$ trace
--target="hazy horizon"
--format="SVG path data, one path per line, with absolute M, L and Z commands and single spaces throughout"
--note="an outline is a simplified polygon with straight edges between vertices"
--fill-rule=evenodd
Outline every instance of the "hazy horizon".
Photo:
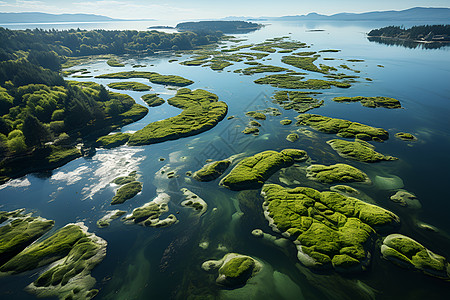
M 78 0 L 70 1 L 48 0 L 43 1 L 25 0 L 0 0 L 0 12 L 38 12 L 56 14 L 96 14 L 118 19 L 148 19 L 169 20 L 215 18 L 222 18 L 230 16 L 242 17 L 276 17 L 288 15 L 304 15 L 313 12 L 326 15 L 330 15 L 338 13 L 360 13 L 372 11 L 401 10 L 417 7 L 450 7 L 447 0 L 434 0 L 430 1 L 416 0 L 406 0 L 392 1 L 382 0 L 375 3 L 363 3 L 353 0 L 345 0 L 338 3 L 331 0 L 318 0 L 313 3 L 301 1 L 280 0 L 275 7 L 272 1 L 263 0 L 259 1 L 242 1 L 230 0 L 225 3 L 214 3 L 203 0 L 196 0 L 188 2 L 179 0 L 168 0 L 162 4 L 158 1 L 133 0 L 129 1 L 111 0 L 89 1 Z

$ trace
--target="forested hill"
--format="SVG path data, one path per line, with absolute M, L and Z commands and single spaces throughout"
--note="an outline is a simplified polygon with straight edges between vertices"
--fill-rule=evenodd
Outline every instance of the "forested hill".
M 219 31 L 223 33 L 241 33 L 253 31 L 261 28 L 262 25 L 255 23 L 243 21 L 200 21 L 198 22 L 186 22 L 177 24 L 176 29 L 182 31 L 205 32 L 212 32 Z
M 58 31 L 54 30 L 8 30 L 0 27 L 0 184 L 11 178 L 22 176 L 29 172 L 50 169 L 61 165 L 81 155 L 80 150 L 73 146 L 79 142 L 90 143 L 101 135 L 107 134 L 112 130 L 135 121 L 146 115 L 149 109 L 135 103 L 134 99 L 127 95 L 109 92 L 101 85 L 94 83 L 66 82 L 60 74 L 61 64 L 69 57 L 102 54 L 152 54 L 156 51 L 191 49 L 218 41 L 221 33 L 207 34 L 188 32 L 171 34 L 154 31 L 113 31 L 97 30 L 93 31 L 73 30 Z
M 221 33 L 195 33 L 191 32 L 175 33 L 170 34 L 156 31 L 134 31 L 130 30 L 120 31 L 92 30 L 94 31 L 76 30 L 43 30 L 39 29 L 29 30 L 11 30 L 0 27 L 0 61 L 15 59 L 21 56 L 24 51 L 30 53 L 34 52 L 34 56 L 41 57 L 45 57 L 45 60 L 51 60 L 50 56 L 80 56 L 106 54 L 139 54 L 150 55 L 157 51 L 176 50 L 188 50 L 218 41 Z
M 390 26 L 371 30 L 368 34 L 369 37 L 382 37 L 395 38 L 409 40 L 437 41 L 450 41 L 450 25 L 425 25 L 421 26 L 414 26 L 410 28 L 406 29 L 402 27 L 396 26 Z

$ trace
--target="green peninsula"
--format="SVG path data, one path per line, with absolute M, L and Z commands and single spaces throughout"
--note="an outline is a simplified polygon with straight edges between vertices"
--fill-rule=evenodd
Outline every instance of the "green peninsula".
M 334 133 L 341 137 L 350 138 L 357 138 L 363 140 L 371 140 L 380 142 L 389 138 L 389 133 L 385 130 L 381 128 L 377 128 L 359 123 L 341 119 L 333 118 L 312 114 L 302 114 L 296 117 L 297 121 L 297 125 L 306 125 L 318 131 L 326 133 Z
M 400 102 L 396 99 L 388 97 L 369 97 L 358 96 L 354 97 L 337 97 L 333 98 L 333 101 L 338 102 L 360 102 L 363 106 L 372 108 L 381 107 L 392 109 L 398 108 L 402 108 Z
M 225 117 L 228 107 L 223 101 L 218 101 L 218 97 L 214 94 L 204 90 L 199 89 L 192 91 L 186 88 L 178 90 L 176 96 L 168 100 L 168 104 L 184 110 L 180 114 L 174 117 L 151 123 L 142 129 L 131 135 L 128 144 L 133 146 L 142 145 L 147 145 L 194 135 L 208 130 L 213 127 Z
M 157 84 L 176 86 L 181 86 L 181 87 L 189 85 L 195 82 L 188 79 L 186 79 L 180 76 L 174 75 L 162 75 L 158 73 L 154 72 L 134 71 L 125 71 L 127 72 L 122 72 L 106 74 L 96 76 L 95 78 L 121 79 L 142 78 L 146 78 L 151 82 Z
M 262 152 L 250 157 L 245 158 L 241 161 L 231 170 L 229 174 L 220 181 L 220 185 L 235 191 L 250 189 L 257 189 L 261 188 L 266 180 L 281 168 L 289 167 L 296 162 L 301 162 L 307 160 L 308 156 L 306 152 L 302 150 L 292 149 L 285 149 L 280 152 L 270 150 Z
M 391 212 L 380 207 L 366 203 L 358 199 L 341 195 L 335 192 L 320 192 L 311 188 L 303 187 L 298 187 L 294 189 L 289 189 L 273 184 L 266 184 L 261 191 L 264 198 L 263 208 L 270 225 L 274 230 L 293 240 L 297 246 L 299 260 L 306 266 L 316 268 L 328 268 L 333 267 L 336 271 L 345 272 L 365 270 L 370 261 L 369 251 L 372 247 L 376 231 L 389 231 L 399 226 L 399 218 Z

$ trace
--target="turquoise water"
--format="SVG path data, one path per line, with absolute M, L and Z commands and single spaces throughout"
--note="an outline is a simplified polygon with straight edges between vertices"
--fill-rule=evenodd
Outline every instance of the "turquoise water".
M 226 299 L 442 299 L 448 292 L 448 283 L 413 271 L 402 269 L 382 259 L 379 253 L 379 242 L 373 249 L 371 266 L 365 273 L 344 276 L 331 272 L 312 272 L 297 261 L 295 247 L 281 248 L 253 237 L 250 233 L 256 227 L 273 234 L 262 214 L 261 199 L 254 193 L 254 206 L 239 205 L 238 193 L 219 187 L 217 181 L 206 183 L 197 182 L 185 176 L 185 172 L 198 170 L 206 159 L 222 159 L 238 153 L 248 156 L 267 149 L 279 150 L 293 147 L 306 150 L 316 164 L 348 163 L 363 170 L 374 182 L 376 176 L 401 178 L 405 189 L 416 194 L 422 205 L 421 210 L 409 210 L 388 200 L 394 191 L 384 189 L 379 185 L 351 185 L 362 191 L 376 203 L 400 216 L 402 225 L 398 232 L 412 237 L 436 253 L 450 258 L 448 184 L 449 180 L 450 120 L 450 48 L 432 49 L 411 49 L 368 42 L 364 33 L 383 24 L 352 23 L 273 23 L 258 31 L 238 36 L 248 39 L 241 44 L 261 42 L 268 38 L 287 36 L 311 45 L 310 51 L 341 49 L 340 53 L 322 53 L 322 57 L 333 57 L 340 60 L 323 61 L 328 65 L 336 66 L 344 63 L 360 72 L 361 79 L 349 89 L 331 88 L 317 98 L 325 100 L 325 105 L 310 112 L 359 122 L 388 130 L 392 138 L 384 143 L 375 143 L 378 152 L 399 157 L 399 161 L 368 164 L 345 160 L 337 155 L 325 142 L 336 137 L 312 131 L 312 138 L 300 134 L 300 139 L 293 144 L 285 140 L 286 135 L 296 130 L 296 126 L 281 126 L 278 121 L 286 117 L 293 120 L 297 113 L 280 109 L 283 114 L 277 117 L 271 116 L 264 122 L 258 137 L 240 134 L 248 121 L 244 112 L 274 106 L 269 99 L 277 89 L 266 85 L 256 85 L 252 81 L 265 75 L 241 76 L 231 71 L 244 67 L 244 63 L 237 63 L 221 72 L 215 72 L 208 68 L 183 66 L 168 59 L 186 60 L 189 56 L 175 57 L 168 55 L 145 58 L 127 58 L 125 68 L 111 68 L 103 60 L 74 68 L 88 68 L 92 75 L 132 70 L 132 64 L 147 64 L 146 68 L 135 69 L 183 76 L 196 82 L 188 88 L 201 88 L 213 92 L 229 105 L 229 115 L 236 115 L 235 119 L 223 121 L 211 130 L 196 136 L 143 147 L 121 147 L 110 150 L 98 150 L 94 157 L 77 159 L 60 168 L 44 174 L 32 174 L 0 187 L 0 210 L 10 210 L 25 207 L 27 211 L 56 221 L 56 229 L 70 222 L 83 221 L 94 232 L 108 242 L 107 257 L 93 271 L 92 275 L 97 279 L 98 299 L 185 299 L 189 296 L 207 294 Z M 110 180 L 137 170 L 144 188 L 141 193 L 117 208 L 129 211 L 155 198 L 157 188 L 166 191 L 171 197 L 169 213 L 175 213 L 180 222 L 170 227 L 158 229 L 123 224 L 120 220 L 113 221 L 107 229 L 98 229 L 95 224 L 111 207 L 109 203 L 115 192 Z M 238 290 L 222 290 L 214 284 L 215 276 L 202 271 L 201 264 L 207 260 L 221 258 L 228 251 L 254 256 L 265 263 L 264 271 L 256 281 Z M 330 101 L 334 96 L 391 96 L 400 100 L 404 109 L 393 110 L 364 108 L 359 103 L 345 104 Z M 0 299 L 34 299 L 22 289 L 35 278 L 36 273 L 29 273 L 0 279 Z M 150 122 L 177 115 L 179 110 L 166 104 L 151 109 L 144 119 L 121 129 L 125 132 L 138 130 Z M 199 219 L 190 210 L 181 206 L 183 186 L 189 189 L 208 202 L 208 211 Z M 395 139 L 394 134 L 402 130 L 418 136 L 418 142 L 408 143 Z M 155 84 L 149 85 L 166 100 L 177 92 Z M 178 178 L 170 179 L 156 174 L 163 166 L 177 171 Z M 273 53 L 264 60 L 266 64 L 286 66 L 280 62 L 281 54 Z M 418 221 L 438 227 L 439 232 L 424 231 L 417 226 Z M 300 184 L 324 190 L 330 187 L 302 179 Z M 141 104 L 145 104 L 139 97 L 146 93 L 126 92 Z M 106 84 L 117 80 L 91 79 L 96 82 Z M 207 249 L 199 248 L 201 241 L 210 243 Z M 348 59 L 365 59 L 359 63 L 344 62 Z M 269 181 L 278 183 L 278 172 Z M 143 29 L 144 25 L 122 25 L 127 26 Z M 307 78 L 319 78 L 318 74 L 310 74 Z M 308 32 L 312 29 L 324 29 L 319 32 Z M 372 82 L 364 81 L 365 76 L 371 78 Z M 144 84 L 149 81 L 136 79 Z

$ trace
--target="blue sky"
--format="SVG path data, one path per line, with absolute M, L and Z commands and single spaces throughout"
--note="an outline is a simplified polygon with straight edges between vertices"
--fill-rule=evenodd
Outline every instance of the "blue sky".
M 141 0 L 100 0 L 96 1 L 76 0 L 0 0 L 0 12 L 26 12 L 35 11 L 50 13 L 90 13 L 104 15 L 115 18 L 130 19 L 147 18 L 163 20 L 176 20 L 210 18 L 219 18 L 229 16 L 250 16 L 254 17 L 267 16 L 300 15 L 315 12 L 327 15 L 342 12 L 360 12 L 386 10 L 400 10 L 418 6 L 425 7 L 450 7 L 450 0 L 383 0 L 371 1 L 353 0 L 274 0 L 228 0 L 224 1 L 204 0 L 169 0 L 163 1 Z

